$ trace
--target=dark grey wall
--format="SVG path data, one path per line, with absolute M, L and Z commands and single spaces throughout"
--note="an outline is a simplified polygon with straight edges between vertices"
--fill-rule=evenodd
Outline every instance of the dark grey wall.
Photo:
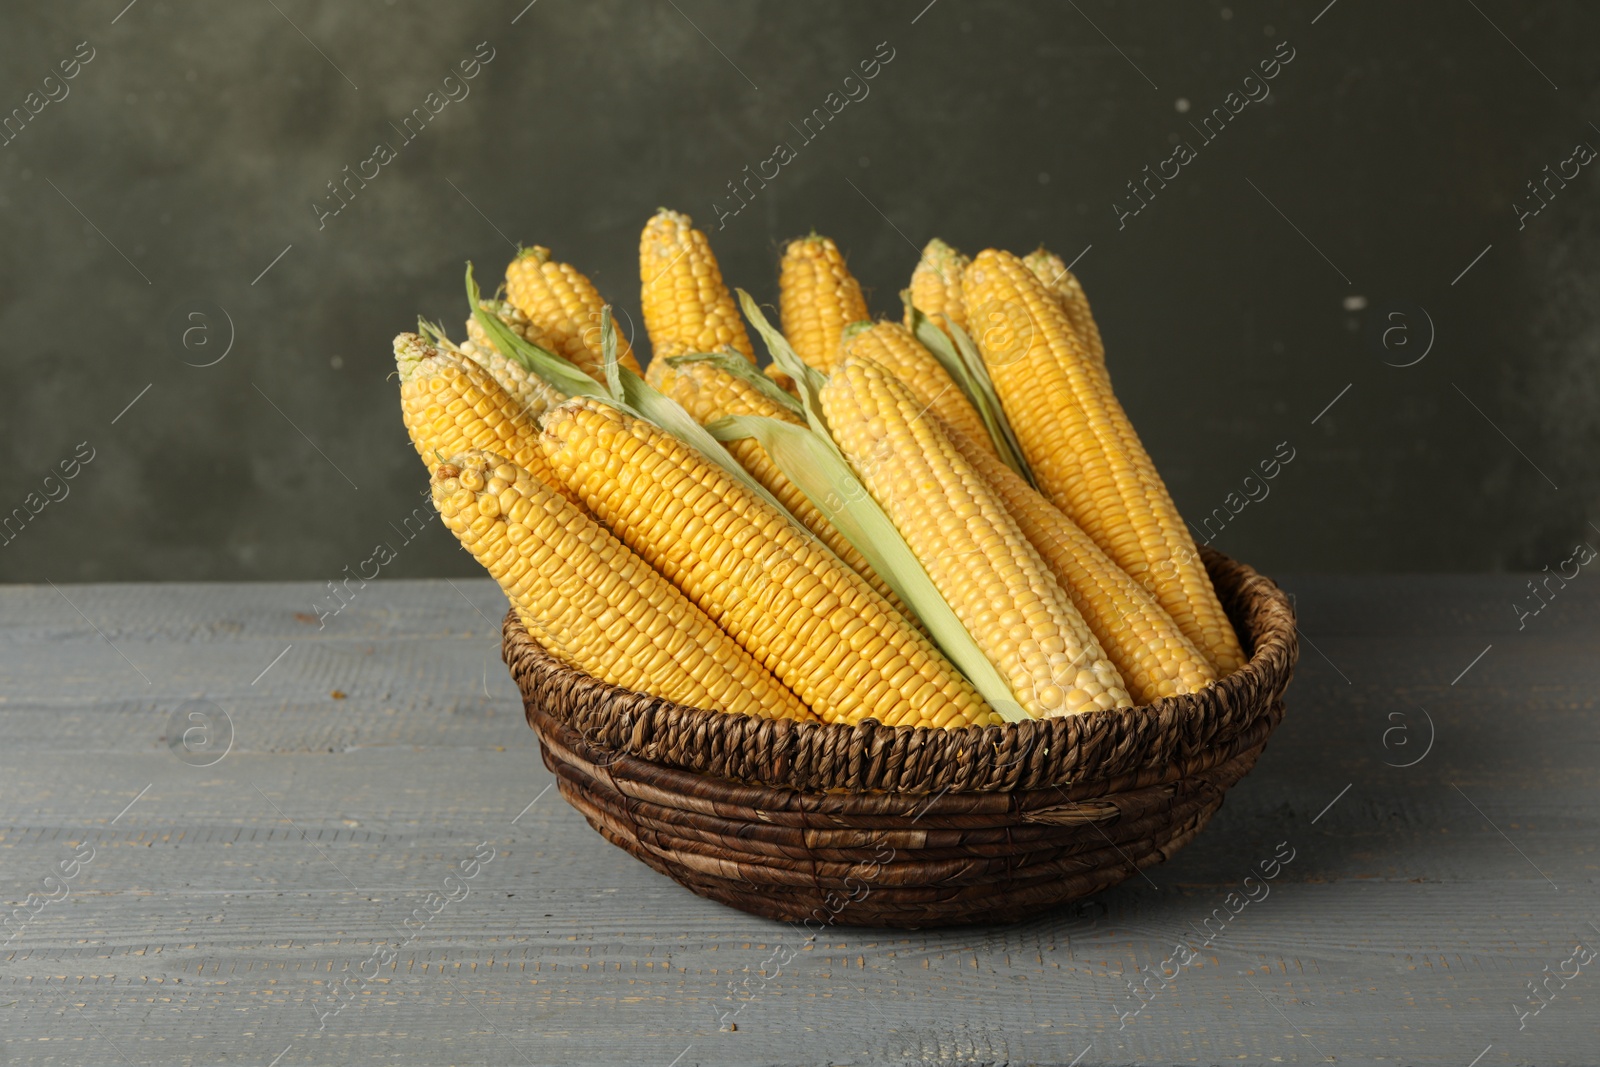
M 516 241 L 546 243 L 581 267 L 637 321 L 636 232 L 657 204 L 680 208 L 713 225 L 725 183 L 758 162 L 885 40 L 895 58 L 714 241 L 729 279 L 771 300 L 778 242 L 814 227 L 839 239 L 880 312 L 893 312 L 919 245 L 936 233 L 961 247 L 1049 245 L 1077 263 L 1102 322 L 1118 389 L 1185 512 L 1197 523 L 1284 441 L 1295 457 L 1214 543 L 1269 570 L 1538 568 L 1568 557 L 1596 514 L 1600 166 L 1589 165 L 1519 230 L 1515 198 L 1581 141 L 1600 148 L 1596 52 L 1600 6 L 1575 3 L 1261 3 L 871 4 L 490 2 L 480 4 L 136 1 L 6 6 L 0 20 L 0 111 L 18 107 L 85 40 L 94 56 L 0 152 L 0 319 L 5 381 L 0 507 L 20 506 L 83 441 L 95 457 L 0 553 L 4 580 L 335 578 L 386 540 L 399 549 L 389 575 L 471 574 L 476 568 L 437 528 L 408 543 L 397 533 L 426 483 L 400 424 L 388 339 L 422 313 L 460 328 L 464 260 L 494 280 Z M 1190 128 L 1287 40 L 1293 59 L 1211 144 Z M 494 57 L 409 145 L 392 128 L 482 42 Z M 1182 137 L 1198 154 L 1138 215 L 1119 221 L 1113 204 Z M 383 141 L 399 156 L 320 229 L 313 204 Z M 185 314 L 207 308 L 210 348 L 177 344 Z M 1404 308 L 1388 351 L 1368 337 L 1374 318 Z

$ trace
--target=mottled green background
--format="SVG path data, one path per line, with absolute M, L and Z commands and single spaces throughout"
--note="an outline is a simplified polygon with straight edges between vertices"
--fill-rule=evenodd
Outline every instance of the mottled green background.
M 657 204 L 712 221 L 726 182 L 759 160 L 883 41 L 895 51 L 863 101 L 849 105 L 714 241 L 729 279 L 772 299 L 778 243 L 814 226 L 841 241 L 879 312 L 893 312 L 919 245 L 935 233 L 962 247 L 1050 245 L 1078 263 L 1101 320 L 1118 389 L 1185 513 L 1198 520 L 1286 441 L 1296 457 L 1215 543 L 1267 570 L 1536 570 L 1595 531 L 1600 182 L 1590 165 L 1519 231 L 1513 200 L 1582 139 L 1600 147 L 1596 6 L 1574 3 L 1388 3 L 982 4 L 573 3 L 237 3 L 101 0 L 6 6 L 0 13 L 0 111 L 17 107 L 85 39 L 95 57 L 0 153 L 0 322 L 5 446 L 0 508 L 18 507 L 84 441 L 95 457 L 0 553 L 0 578 L 13 581 L 335 578 L 386 540 L 400 549 L 387 575 L 467 575 L 477 569 L 438 528 L 407 542 L 397 533 L 426 483 L 399 421 L 388 339 L 423 314 L 460 327 L 464 260 L 493 279 L 517 241 L 547 243 L 586 271 L 637 322 L 636 233 Z M 1143 212 L 1120 229 L 1112 205 L 1145 164 L 1154 164 L 1284 39 L 1296 58 Z M 449 105 L 320 231 L 312 206 L 329 181 L 367 156 L 482 41 L 494 52 L 465 99 Z M 1425 360 L 1407 368 L 1384 365 L 1371 320 L 1402 302 L 1416 354 L 1432 319 L 1438 337 Z M 168 323 L 207 306 L 214 344 L 188 360 L 233 347 L 215 366 L 189 367 Z

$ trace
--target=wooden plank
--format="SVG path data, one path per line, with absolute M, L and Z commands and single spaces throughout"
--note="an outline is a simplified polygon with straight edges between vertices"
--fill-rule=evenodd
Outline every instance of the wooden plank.
M 1388 1062 L 1491 1065 L 1595 1063 L 1593 963 L 1518 1030 L 1528 982 L 1559 968 L 1577 941 L 1598 949 L 1595 682 L 1600 599 L 1575 584 L 1522 633 L 1497 614 L 1524 578 L 1291 578 L 1306 629 L 1334 662 L 1306 649 L 1283 728 L 1208 829 L 1169 864 L 1057 915 L 1012 927 L 918 932 L 827 930 L 815 939 L 698 899 L 602 841 L 558 798 L 495 649 L 503 601 L 489 582 L 374 582 L 323 627 L 300 620 L 320 591 L 309 585 L 87 586 L 0 589 L 0 767 L 0 885 L 12 907 L 65 886 L 65 894 L 0 933 L 0 1063 L 395 1064 L 1223 1063 Z M 170 745 L 173 714 L 196 698 L 212 702 L 233 725 L 232 747 L 209 767 L 183 763 Z M 1227 896 L 1282 841 L 1296 852 L 1265 897 L 1222 924 Z M 1200 928 L 1225 930 L 1141 1002 L 1130 990 Z M 84 844 L 95 851 L 68 882 L 44 882 Z M 450 884 L 458 898 L 430 917 L 424 902 Z M 1495 648 L 1451 686 L 1478 648 Z

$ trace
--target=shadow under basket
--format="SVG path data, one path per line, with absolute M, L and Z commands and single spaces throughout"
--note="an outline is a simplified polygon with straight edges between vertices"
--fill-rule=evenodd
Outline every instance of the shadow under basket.
M 1293 609 L 1277 584 L 1221 554 L 1201 549 L 1217 591 L 1250 657 L 1248 665 L 1206 690 L 1145 706 L 1013 724 L 952 730 L 790 722 L 698 710 L 610 685 L 560 664 L 530 638 L 513 611 L 504 622 L 503 656 L 523 694 L 526 714 L 564 797 L 604 838 L 700 895 L 760 916 L 789 922 L 911 928 L 1016 921 L 1111 887 L 1143 868 L 1165 861 L 1197 834 L 1220 806 L 1226 790 L 1251 769 L 1283 714 L 1282 698 L 1298 655 Z

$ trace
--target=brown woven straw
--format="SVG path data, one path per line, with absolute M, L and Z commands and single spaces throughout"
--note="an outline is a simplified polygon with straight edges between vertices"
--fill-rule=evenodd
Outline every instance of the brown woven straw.
M 1112 886 L 1142 868 L 1165 860 L 1197 834 L 1221 804 L 1224 792 L 1252 767 L 1283 714 L 1282 698 L 1298 654 L 1294 616 L 1287 598 L 1273 582 L 1221 554 L 1201 549 L 1220 598 L 1251 657 L 1246 666 L 1205 691 L 1138 708 L 961 730 L 795 723 L 698 710 L 612 686 L 561 665 L 530 638 L 512 611 L 505 617 L 503 655 L 523 694 L 527 717 L 566 799 L 608 840 L 701 895 L 765 917 L 827 925 L 918 927 L 1015 920 Z

